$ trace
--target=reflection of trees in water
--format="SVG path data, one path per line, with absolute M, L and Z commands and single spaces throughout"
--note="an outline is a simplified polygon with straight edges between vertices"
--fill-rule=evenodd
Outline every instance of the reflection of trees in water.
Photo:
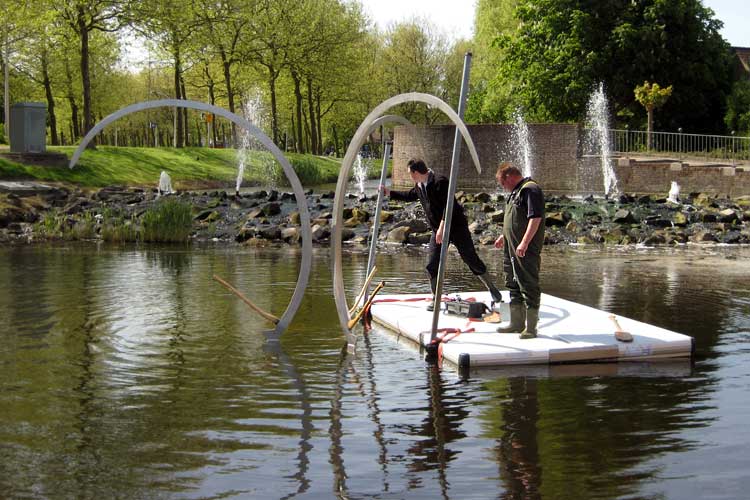
M 542 291 L 546 293 L 594 307 L 605 304 L 610 312 L 688 335 L 696 338 L 696 353 L 699 358 L 713 351 L 731 307 L 731 292 L 744 280 L 718 271 L 712 266 L 721 264 L 723 259 L 715 257 L 705 262 L 703 257 L 690 255 L 652 256 L 586 252 L 578 257 L 567 252 L 555 253 L 548 248 L 542 268 Z
M 644 464 L 667 452 L 683 452 L 692 448 L 695 444 L 677 434 L 685 428 L 710 426 L 711 418 L 697 420 L 696 415 L 705 413 L 706 388 L 702 382 L 667 378 L 638 379 L 638 391 L 632 389 L 632 378 L 611 377 L 607 378 L 575 378 L 540 380 L 525 378 L 500 379 L 487 383 L 486 387 L 496 397 L 489 400 L 482 417 L 487 422 L 486 436 L 497 440 L 498 463 L 506 490 L 503 498 L 553 498 L 564 492 L 569 498 L 616 497 L 637 495 L 642 484 L 657 480 L 660 471 L 644 468 Z
M 536 392 L 536 380 L 531 378 L 513 378 L 508 380 L 507 393 L 507 402 L 503 407 L 502 434 L 497 446 L 501 478 L 506 488 L 502 498 L 539 498 L 542 475 L 537 439 L 538 402 Z
M 419 426 L 415 426 L 411 431 L 415 438 L 414 444 L 408 449 L 411 460 L 407 469 L 412 472 L 421 472 L 437 470 L 440 487 L 443 498 L 449 498 L 449 481 L 447 476 L 449 463 L 458 457 L 458 452 L 450 447 L 450 443 L 466 438 L 466 432 L 461 428 L 463 421 L 469 414 L 468 407 L 473 396 L 466 391 L 458 391 L 455 386 L 450 393 L 450 398 L 446 397 L 446 384 L 440 369 L 436 364 L 431 364 L 426 367 L 427 383 L 427 414 Z M 419 487 L 419 483 L 416 477 L 410 481 L 410 489 L 415 489 Z

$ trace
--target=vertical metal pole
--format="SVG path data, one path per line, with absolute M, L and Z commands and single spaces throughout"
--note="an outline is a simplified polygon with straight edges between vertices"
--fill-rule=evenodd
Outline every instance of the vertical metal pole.
M 443 242 L 441 246 L 440 260 L 436 285 L 433 299 L 435 306 L 433 313 L 430 342 L 434 341 L 437 329 L 440 311 L 440 299 L 442 295 L 443 280 L 447 255 L 450 242 L 450 234 L 459 165 L 459 161 L 462 137 L 456 126 L 451 164 L 448 193 L 446 203 Z M 465 56 L 462 81 L 457 113 L 462 120 L 465 112 L 471 62 L 472 56 L 471 52 L 467 52 Z
M 369 276 L 375 264 L 376 249 L 378 237 L 383 196 L 383 192 L 379 187 L 373 225 L 373 230 L 371 238 L 368 260 L 367 269 L 365 276 Z M 384 186 L 386 181 L 388 159 L 390 151 L 390 143 L 386 142 L 384 148 L 383 163 L 380 180 L 380 186 Z M 369 295 L 369 284 L 365 290 L 363 298 L 363 303 L 366 303 Z

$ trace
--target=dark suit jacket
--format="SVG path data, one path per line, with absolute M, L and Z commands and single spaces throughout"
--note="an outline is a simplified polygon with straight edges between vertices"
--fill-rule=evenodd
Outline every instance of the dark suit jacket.
M 431 170 L 424 190 L 417 185 L 409 191 L 400 191 L 390 190 L 390 199 L 406 201 L 420 201 L 427 217 L 428 222 L 433 231 L 437 230 L 444 216 L 449 186 L 449 180 L 444 176 L 440 175 L 436 176 Z M 468 225 L 462 206 L 454 199 L 454 205 L 452 219 L 452 227 L 459 225 Z

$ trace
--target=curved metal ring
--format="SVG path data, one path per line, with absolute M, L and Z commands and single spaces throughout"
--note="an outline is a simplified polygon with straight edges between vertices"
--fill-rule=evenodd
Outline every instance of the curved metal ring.
M 266 134 L 246 119 L 225 109 L 212 105 L 196 101 L 172 99 L 159 100 L 142 102 L 128 106 L 107 116 L 93 127 L 85 136 L 71 158 L 69 167 L 73 168 L 88 143 L 109 124 L 122 117 L 136 112 L 159 107 L 176 107 L 194 109 L 211 113 L 225 118 L 244 128 L 269 150 L 282 167 L 292 187 L 300 214 L 300 220 L 302 236 L 302 260 L 296 287 L 287 308 L 281 317 L 269 339 L 276 340 L 286 329 L 293 318 L 300 305 L 307 286 L 312 265 L 312 238 L 309 213 L 306 199 L 300 181 L 293 168 L 281 151 Z
M 341 240 L 344 197 L 350 171 L 359 150 L 366 137 L 370 132 L 372 125 L 383 113 L 394 106 L 408 102 L 419 102 L 436 107 L 446 114 L 456 126 L 465 140 L 477 171 L 481 174 L 481 168 L 477 152 L 467 128 L 463 121 L 455 111 L 445 102 L 433 95 L 421 93 L 404 93 L 387 99 L 373 109 L 369 115 L 364 119 L 351 141 L 344 158 L 337 182 L 333 212 L 333 230 L 331 236 L 331 246 L 333 262 L 333 286 L 334 296 L 340 323 L 347 337 L 348 345 L 352 348 L 354 339 L 348 326 L 349 317 L 343 281 L 342 264 L 342 244 Z

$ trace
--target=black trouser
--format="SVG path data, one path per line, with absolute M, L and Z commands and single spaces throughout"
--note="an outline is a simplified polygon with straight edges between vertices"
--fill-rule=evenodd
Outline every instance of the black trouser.
M 486 266 L 476 252 L 470 232 L 466 224 L 458 224 L 454 227 L 451 227 L 450 241 L 457 249 L 462 259 L 468 266 L 474 275 L 479 275 L 485 274 L 487 270 Z M 438 244 L 435 239 L 435 231 L 433 231 L 431 237 L 429 245 L 429 260 L 426 269 L 431 278 L 435 278 L 438 274 L 441 249 L 442 245 Z
M 506 240 L 503 250 L 503 266 L 505 278 L 505 284 L 510 292 L 510 303 L 525 303 L 528 309 L 538 309 L 540 305 L 540 300 L 541 292 L 539 284 L 539 273 L 541 261 L 541 256 L 527 250 L 525 257 L 519 258 L 512 249 L 510 243 Z

